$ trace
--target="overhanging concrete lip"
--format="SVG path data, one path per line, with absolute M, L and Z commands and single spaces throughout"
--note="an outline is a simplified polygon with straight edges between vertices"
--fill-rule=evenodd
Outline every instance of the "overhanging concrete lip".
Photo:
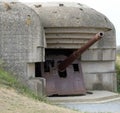
M 29 6 L 35 10 L 40 16 L 44 26 L 47 27 L 70 27 L 68 26 L 77 27 L 96 27 L 96 26 L 104 28 L 109 28 L 109 29 L 113 28 L 113 26 L 112 24 L 106 16 L 91 8 L 85 5 L 78 3 L 73 2 L 75 3 L 65 2 L 67 3 L 61 2 L 63 3 L 56 2 L 55 2 L 48 3 L 36 3 L 28 4 L 28 6 Z M 60 5 L 62 4 L 63 6 Z

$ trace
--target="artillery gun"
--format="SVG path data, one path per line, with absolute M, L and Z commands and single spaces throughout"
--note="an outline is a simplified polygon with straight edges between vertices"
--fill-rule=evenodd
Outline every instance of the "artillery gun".
M 104 35 L 104 33 L 102 32 L 97 33 L 93 38 L 92 38 L 84 45 L 79 49 L 75 51 L 67 58 L 60 64 L 58 65 L 58 69 L 59 71 L 63 71 L 75 60 L 83 53 L 92 45 L 97 41 L 101 39 Z
M 55 54 L 49 55 L 51 54 L 47 55 L 46 62 L 44 64 L 43 68 L 41 70 L 43 69 L 44 71 L 42 75 L 46 80 L 46 93 L 48 96 L 55 95 L 75 95 L 86 94 L 86 88 L 84 82 L 83 74 L 81 64 L 81 62 L 78 58 L 92 45 L 97 41 L 101 39 L 104 35 L 104 33 L 103 32 L 99 32 L 85 44 L 80 48 L 76 50 L 70 55 L 67 58 L 64 54 L 62 57 L 60 53 L 60 55 L 55 55 L 56 53 L 52 52 Z M 64 52 L 64 49 L 63 50 Z

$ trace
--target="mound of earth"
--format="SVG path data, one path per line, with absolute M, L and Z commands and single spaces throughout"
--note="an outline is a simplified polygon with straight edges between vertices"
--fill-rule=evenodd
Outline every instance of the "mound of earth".
M 2 87 L 0 85 L 0 113 L 80 113 L 76 111 L 74 111 L 60 107 L 59 107 L 52 105 L 47 104 L 33 99 L 31 98 L 26 97 L 16 92 L 14 89 L 10 88 Z

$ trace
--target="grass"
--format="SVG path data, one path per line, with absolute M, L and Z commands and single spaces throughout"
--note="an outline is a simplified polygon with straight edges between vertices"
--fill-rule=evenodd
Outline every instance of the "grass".
M 35 92 L 33 92 L 28 88 L 20 83 L 17 79 L 8 72 L 6 72 L 0 65 L 0 86 L 4 86 L 8 88 L 12 87 L 13 88 L 17 91 L 17 92 L 32 98 L 42 101 L 47 102 L 47 99 L 43 96 L 37 96 L 33 93 Z
M 1 113 L 33 113 L 65 113 L 78 113 L 77 111 L 63 108 L 61 107 L 54 106 L 49 104 L 45 104 L 48 103 L 48 102 L 45 97 L 41 96 L 37 96 L 30 90 L 25 86 L 20 83 L 13 75 L 8 72 L 5 71 L 2 67 L 4 62 L 0 61 L 0 109 Z M 80 111 L 79 113 L 81 113 Z
M 117 57 L 116 63 L 116 67 L 117 79 L 117 89 L 120 94 L 120 54 L 118 54 Z

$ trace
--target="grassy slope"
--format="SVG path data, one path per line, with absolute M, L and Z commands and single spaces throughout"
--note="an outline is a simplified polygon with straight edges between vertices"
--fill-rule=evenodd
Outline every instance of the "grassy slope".
M 117 87 L 119 93 L 120 91 L 120 54 L 117 54 L 116 66 L 117 78 Z
M 63 108 L 51 105 L 45 103 L 45 99 L 41 97 L 37 97 L 30 91 L 25 87 L 18 83 L 17 80 L 8 73 L 4 71 L 4 70 L 0 68 L 0 113 L 78 113 L 80 112 L 70 110 L 68 109 Z M 42 101 L 39 101 L 40 100 Z
M 11 88 L 0 87 L 0 113 L 78 113 L 77 111 L 73 111 L 68 109 L 62 108 L 55 106 L 44 103 L 31 98 L 29 98 L 20 94 L 16 92 L 17 91 Z

